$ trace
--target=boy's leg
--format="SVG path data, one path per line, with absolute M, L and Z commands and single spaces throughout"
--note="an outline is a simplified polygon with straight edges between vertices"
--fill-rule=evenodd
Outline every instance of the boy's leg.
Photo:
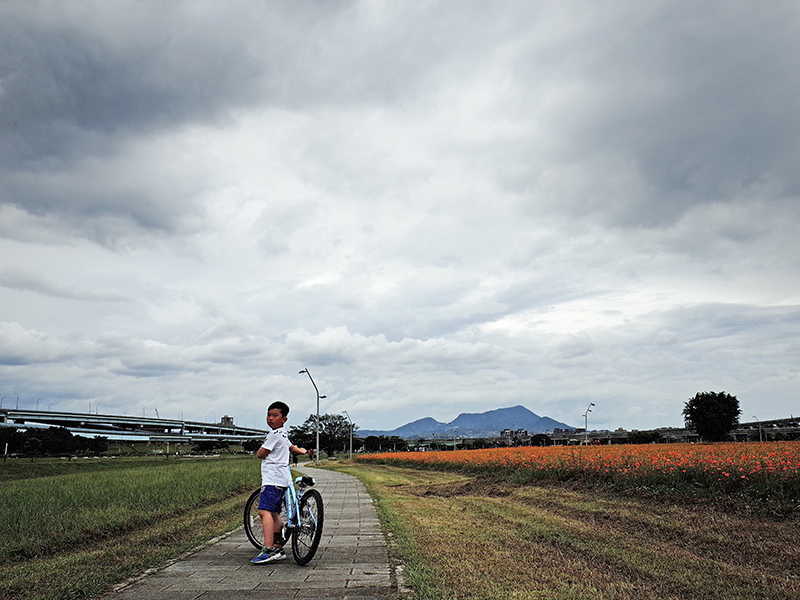
M 274 547 L 274 537 L 275 527 L 274 520 L 275 513 L 264 510 L 259 510 L 258 512 L 261 517 L 264 540 L 264 547 Z
M 279 532 L 281 525 L 279 514 L 265 510 L 259 510 L 262 520 L 262 525 L 264 536 L 264 546 L 259 554 L 251 560 L 252 563 L 257 564 L 269 563 L 286 559 L 286 555 L 281 545 L 275 544 L 276 536 L 276 527 Z
M 276 532 L 280 532 L 282 525 L 280 517 L 281 506 L 285 489 L 272 486 L 263 486 L 259 503 L 258 512 L 262 521 L 263 540 L 264 547 L 259 555 L 253 558 L 251 562 L 259 564 L 283 560 L 287 557 L 281 545 L 274 543 L 281 538 L 276 538 Z
M 279 513 L 273 513 L 272 517 L 273 519 L 273 544 L 277 547 L 283 547 L 283 543 L 280 542 L 285 542 L 282 537 L 282 530 L 283 524 Z

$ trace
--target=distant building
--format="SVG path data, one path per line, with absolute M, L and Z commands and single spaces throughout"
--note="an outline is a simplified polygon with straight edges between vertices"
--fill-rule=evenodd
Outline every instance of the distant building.
M 528 431 L 523 429 L 513 430 L 509 429 L 505 429 L 501 431 L 500 436 L 506 438 L 525 438 L 529 437 Z
M 232 427 L 234 426 L 234 418 L 226 415 L 221 418 L 220 423 L 221 426 Z

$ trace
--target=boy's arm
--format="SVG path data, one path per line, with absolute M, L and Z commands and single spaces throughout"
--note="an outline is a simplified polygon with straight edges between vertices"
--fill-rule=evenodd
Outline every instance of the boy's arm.
M 301 455 L 307 454 L 307 450 L 293 445 L 290 445 L 289 449 L 292 454 Z
M 260 446 L 256 453 L 256 457 L 262 459 L 266 458 L 270 451 L 262 446 L 261 448 Z

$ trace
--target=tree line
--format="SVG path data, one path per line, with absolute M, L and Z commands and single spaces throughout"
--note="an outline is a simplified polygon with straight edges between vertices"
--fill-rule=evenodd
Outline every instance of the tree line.
M 77 454 L 90 455 L 99 455 L 108 450 L 108 438 L 103 436 L 95 436 L 91 438 L 74 434 L 64 427 L 51 426 L 47 428 L 29 428 L 25 430 L 18 430 L 12 427 L 0 427 L 0 449 L 6 454 L 21 454 L 32 457 L 43 456 L 69 456 Z

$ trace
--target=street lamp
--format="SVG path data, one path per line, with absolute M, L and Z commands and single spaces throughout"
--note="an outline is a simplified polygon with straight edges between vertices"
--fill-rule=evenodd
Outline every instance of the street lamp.
M 319 405 L 320 398 L 326 398 L 326 396 L 320 396 L 319 391 L 308 369 L 304 369 L 299 371 L 299 375 L 303 373 L 307 374 L 313 385 L 316 393 L 316 444 L 314 458 L 315 464 L 318 464 L 319 460 L 320 445 L 319 438 L 320 433 L 319 430 L 320 426 Z
M 582 416 L 584 417 L 585 421 L 585 441 L 588 445 L 588 413 L 591 412 L 591 407 L 596 405 L 594 403 L 590 403 L 586 411 Z
M 759 440 L 761 443 L 762 439 L 762 431 L 761 427 L 760 422 L 757 417 L 758 416 L 753 415 L 753 418 L 757 420 L 759 431 Z
M 349 448 L 349 459 L 352 460 L 352 456 L 353 434 L 353 425 L 352 420 L 351 420 L 347 411 L 343 411 L 344 413 L 347 417 L 350 425 Z
M 0 398 L 0 409 L 2 409 L 2 400 L 3 400 L 7 397 L 5 396 L 4 396 Z

